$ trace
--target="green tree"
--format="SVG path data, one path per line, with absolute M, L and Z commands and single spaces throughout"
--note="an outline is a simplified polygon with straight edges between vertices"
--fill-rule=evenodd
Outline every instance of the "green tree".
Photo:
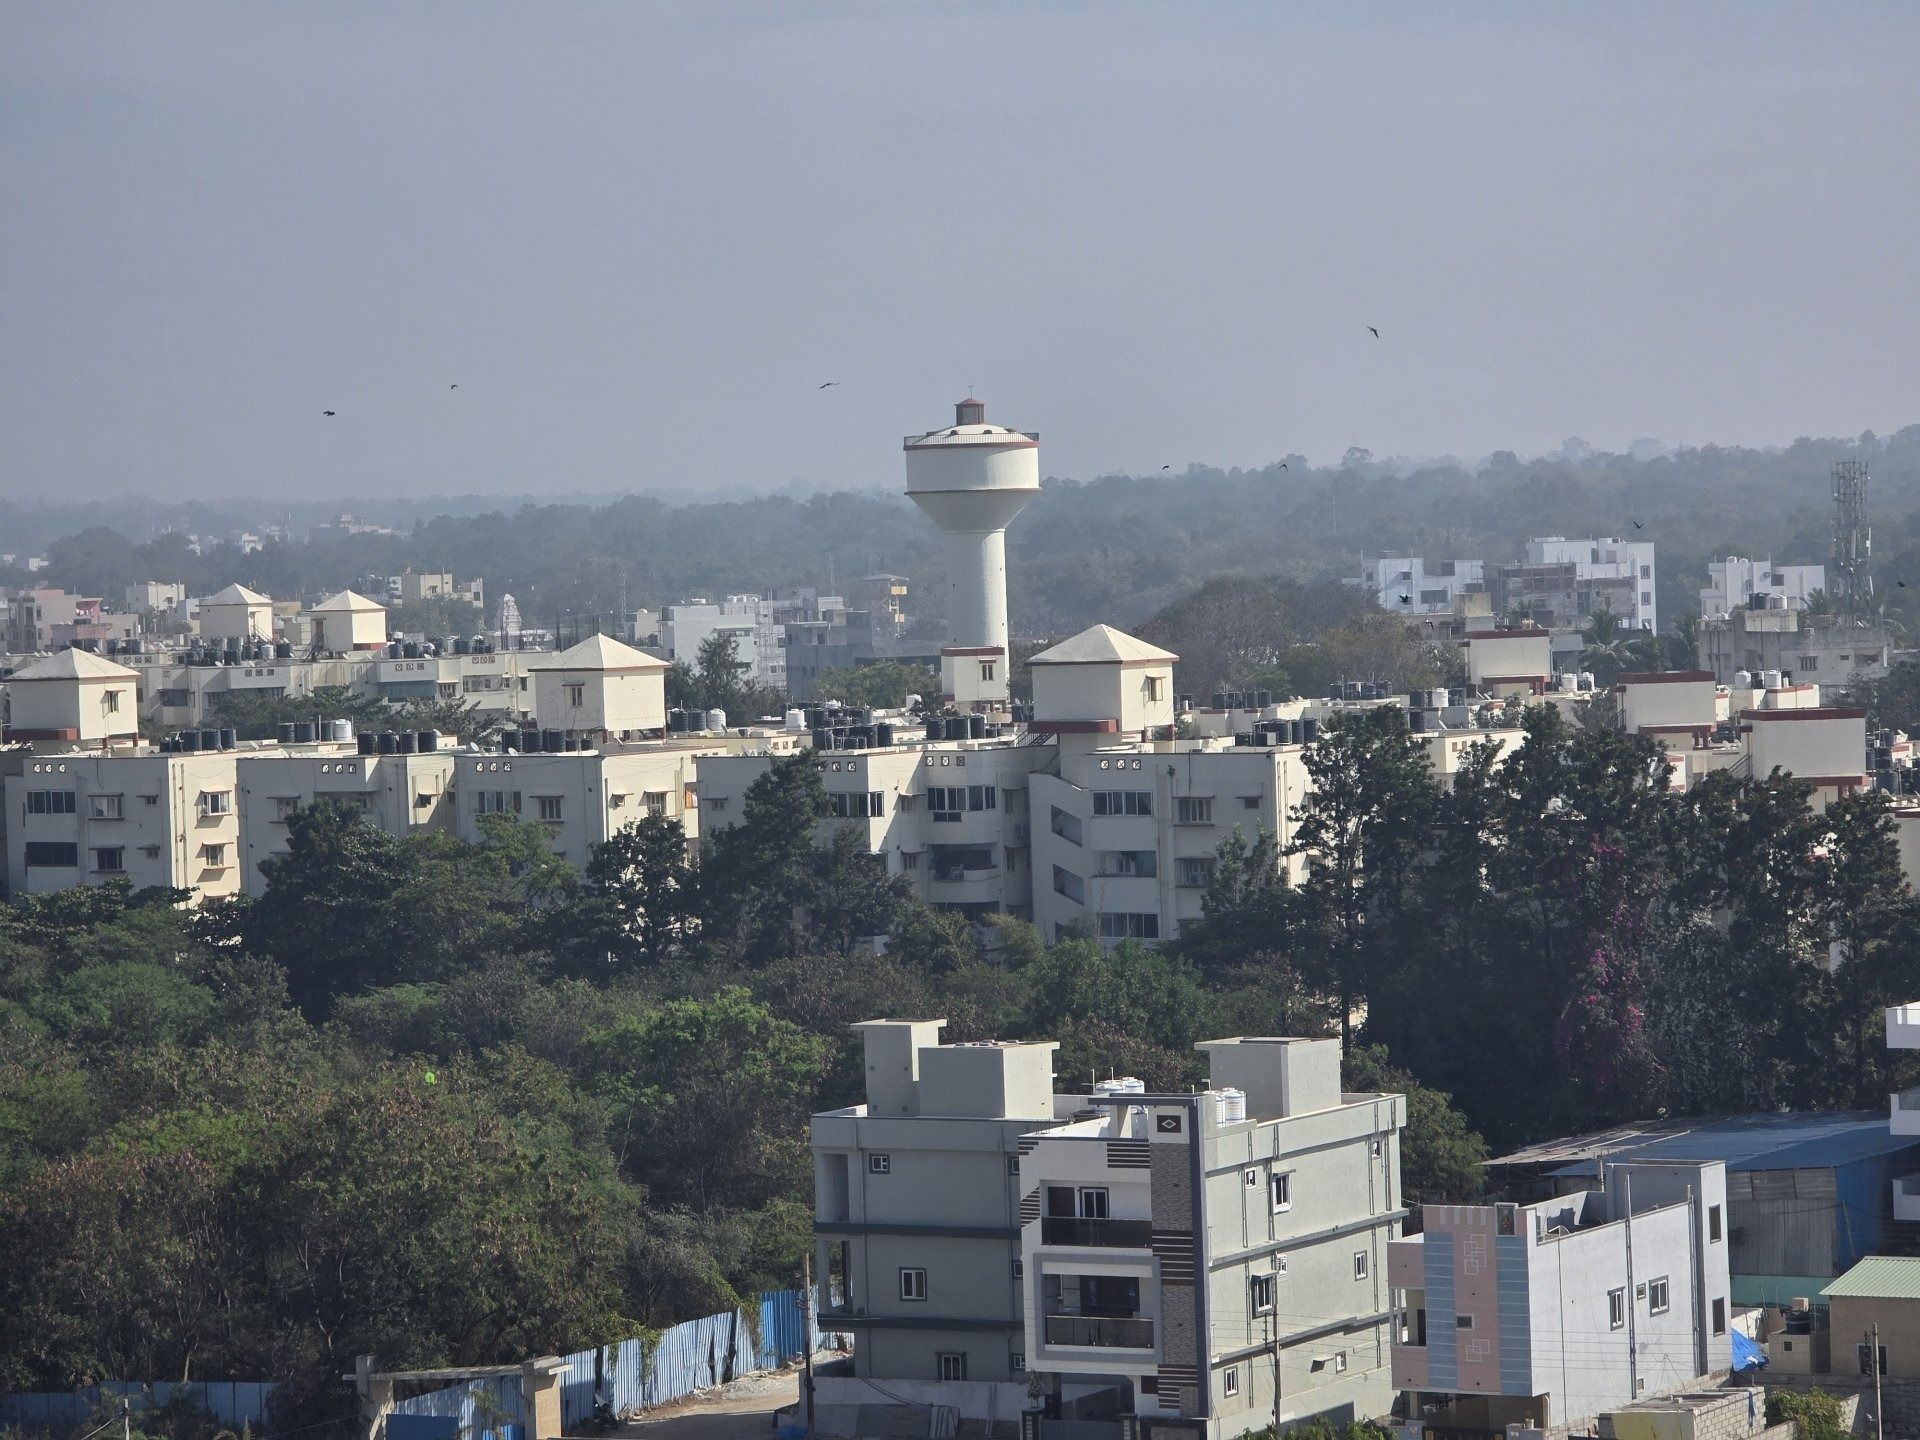
M 561 946 L 583 973 L 659 966 L 682 951 L 698 931 L 697 877 L 680 819 L 649 813 L 594 847 L 576 895 L 553 917 Z
M 1400 1093 L 1407 1098 L 1407 1119 L 1400 1146 L 1402 1200 L 1407 1204 L 1460 1203 L 1484 1195 L 1484 1165 L 1488 1155 L 1486 1144 L 1453 1106 L 1449 1095 L 1420 1083 L 1412 1074 L 1391 1064 L 1384 1047 L 1355 1047 L 1344 1052 L 1342 1069 L 1343 1091 L 1362 1093 Z
M 740 823 L 703 836 L 703 934 L 730 955 L 754 964 L 795 952 L 802 940 L 805 909 L 815 899 L 818 870 L 813 828 L 829 815 L 822 762 L 811 749 L 772 758 L 767 771 L 749 786 L 743 798 Z
M 938 674 L 924 666 L 907 665 L 897 661 L 881 659 L 843 670 L 832 669 L 821 672 L 815 683 L 815 691 L 823 699 L 839 700 L 847 705 L 896 709 L 904 707 L 910 693 L 937 699 L 939 692 Z

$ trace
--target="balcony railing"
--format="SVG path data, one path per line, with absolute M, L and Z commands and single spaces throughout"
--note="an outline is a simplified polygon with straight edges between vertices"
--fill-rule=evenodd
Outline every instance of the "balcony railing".
M 1152 1227 L 1149 1220 L 1110 1219 L 1042 1216 L 1042 1242 L 1049 1245 L 1142 1249 L 1150 1248 Z
M 1050 1315 L 1044 1317 L 1045 1339 L 1048 1345 L 1143 1350 L 1153 1350 L 1153 1321 L 1137 1317 L 1114 1317 Z

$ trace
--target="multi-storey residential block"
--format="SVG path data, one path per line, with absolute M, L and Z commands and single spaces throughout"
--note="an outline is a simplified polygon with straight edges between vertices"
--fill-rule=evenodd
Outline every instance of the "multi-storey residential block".
M 661 641 L 669 659 L 681 661 L 697 670 L 700 645 L 715 635 L 726 635 L 734 639 L 736 659 L 747 667 L 746 677 L 754 683 L 785 689 L 785 652 L 781 642 L 781 630 L 775 618 L 775 602 L 752 594 L 729 595 L 719 602 L 696 599 L 664 608 L 660 625 Z
M 1674 1389 L 1731 1366 L 1730 1291 L 1724 1167 L 1719 1162 L 1639 1161 L 1607 1163 L 1604 1187 L 1529 1204 L 1425 1205 L 1420 1236 L 1395 1241 L 1390 1248 L 1390 1280 L 1405 1304 L 1401 1335 L 1392 1350 L 1392 1381 L 1407 1396 L 1407 1412 L 1430 1431 L 1502 1432 L 1508 1425 L 1558 1431 L 1649 1394 Z
M 1633 628 L 1658 632 L 1654 543 L 1647 541 L 1628 541 L 1620 537 L 1574 540 L 1555 536 L 1529 540 L 1526 564 L 1538 567 L 1572 564 L 1577 578 L 1583 582 L 1628 582 L 1618 596 L 1626 601 L 1625 609 L 1615 605 L 1614 612 Z
M 1255 1038 L 1206 1042 L 1212 1085 L 1196 1094 L 1148 1095 L 1137 1081 L 1101 1085 L 1092 1096 L 1051 1093 L 1051 1045 L 936 1045 L 938 1022 L 868 1022 L 868 1103 L 814 1117 L 820 1272 L 830 1280 L 824 1324 L 857 1334 L 853 1378 L 823 1387 L 823 1402 L 859 1405 L 885 1394 L 954 1407 L 964 1419 L 1005 1421 L 1026 1408 L 1065 1417 L 1118 1419 L 1129 1432 L 1230 1436 L 1319 1414 L 1377 1416 L 1392 1400 L 1387 1358 L 1394 1312 L 1384 1265 L 1400 1220 L 1397 1137 L 1405 1116 L 1400 1096 L 1342 1094 L 1338 1042 Z
M 1745 608 L 1804 610 L 1813 594 L 1825 590 L 1825 568 L 1820 565 L 1776 565 L 1770 560 L 1757 561 L 1731 556 L 1708 564 L 1709 584 L 1699 592 L 1701 618 L 1714 619 Z
M 1480 560 L 1450 560 L 1432 561 L 1417 557 L 1394 557 L 1362 562 L 1360 578 L 1350 581 L 1373 594 L 1383 609 L 1402 615 L 1452 615 L 1464 595 L 1486 592 L 1485 566 Z
M 1891 638 L 1884 626 L 1835 614 L 1814 614 L 1800 609 L 1742 609 L 1703 621 L 1698 640 L 1699 663 L 1724 684 L 1732 684 L 1740 671 L 1759 673 L 1776 671 L 1830 686 L 1843 686 L 1857 679 L 1883 679 L 1891 664 Z

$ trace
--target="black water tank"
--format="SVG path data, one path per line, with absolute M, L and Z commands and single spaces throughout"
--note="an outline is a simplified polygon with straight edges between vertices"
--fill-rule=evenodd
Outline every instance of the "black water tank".
M 218 745 L 220 750 L 230 751 L 236 748 L 237 742 L 237 730 L 233 727 L 221 727 L 218 732 Z
M 1319 723 L 1318 718 L 1308 717 L 1301 721 L 1303 743 L 1311 743 L 1317 738 Z
M 564 750 L 565 734 L 562 730 L 549 728 L 543 731 L 541 738 L 541 749 L 547 753 L 560 753 Z
M 291 659 L 293 652 L 293 646 L 291 642 L 281 641 L 275 644 L 274 651 L 276 659 Z
M 824 751 L 830 749 L 832 745 L 832 731 L 823 725 L 812 729 L 811 734 L 813 748 L 817 751 Z
M 376 737 L 376 753 L 384 755 L 397 753 L 398 739 L 396 732 L 379 732 Z
M 363 756 L 374 755 L 377 751 L 377 735 L 373 732 L 360 732 L 356 735 L 357 753 Z
M 189 730 L 180 732 L 177 738 L 179 753 L 197 753 L 199 749 L 199 732 Z
M 938 716 L 925 719 L 924 725 L 926 738 L 929 742 L 944 740 L 945 732 L 945 721 Z
M 1224 710 L 1227 706 L 1227 692 L 1213 692 L 1211 697 L 1213 709 Z
M 293 722 L 280 722 L 277 726 L 276 732 L 278 743 L 284 745 L 293 744 L 295 729 Z
M 985 733 L 986 720 L 984 715 L 977 713 L 967 715 L 968 731 L 968 737 L 974 739 L 984 738 Z
M 1413 733 L 1422 733 L 1426 728 L 1426 712 L 1416 709 L 1408 712 L 1408 730 Z
M 386 647 L 386 656 L 390 659 L 397 659 L 402 658 L 403 646 L 398 640 L 389 641 Z
M 421 645 L 416 641 L 404 641 L 402 645 L 402 658 L 409 659 L 417 659 L 422 658 Z
M 411 754 L 416 753 L 416 732 L 409 730 L 396 733 L 395 741 L 395 753 L 402 754 Z
M 420 753 L 436 753 L 439 747 L 440 732 L 432 729 L 417 731 L 417 748 Z
M 895 727 L 891 722 L 883 721 L 876 723 L 874 728 L 876 744 L 882 748 L 892 747 L 896 742 Z

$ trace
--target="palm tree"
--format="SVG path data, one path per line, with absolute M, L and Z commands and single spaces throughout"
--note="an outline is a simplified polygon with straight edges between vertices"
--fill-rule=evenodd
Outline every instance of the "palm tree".
M 1582 634 L 1585 646 L 1580 659 L 1581 670 L 1593 672 L 1598 687 L 1610 687 L 1617 676 L 1624 671 L 1655 667 L 1661 664 L 1656 639 L 1645 632 L 1632 629 L 1609 609 L 1603 607 L 1594 612 Z

